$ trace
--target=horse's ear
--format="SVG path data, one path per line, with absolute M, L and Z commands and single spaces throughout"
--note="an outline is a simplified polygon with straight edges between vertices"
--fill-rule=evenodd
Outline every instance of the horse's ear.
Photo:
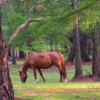
M 21 73 L 21 71 L 18 72 Z

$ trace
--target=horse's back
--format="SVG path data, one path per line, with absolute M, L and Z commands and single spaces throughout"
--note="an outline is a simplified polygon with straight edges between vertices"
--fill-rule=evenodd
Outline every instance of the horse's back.
M 50 51 L 48 52 L 34 52 L 30 53 L 30 55 L 28 57 L 28 62 L 30 62 L 30 64 L 34 64 L 35 66 L 44 67 L 51 67 L 53 65 L 57 65 L 59 63 L 64 64 L 64 55 L 59 52 L 55 51 Z
M 62 53 L 55 51 L 51 52 L 50 51 L 50 55 L 52 60 L 54 64 L 59 65 L 57 64 L 62 65 L 65 63 L 64 55 Z
M 48 67 L 52 66 L 52 61 L 50 55 L 46 52 L 33 52 L 28 56 L 28 60 L 31 65 L 33 65 L 38 68 L 38 67 L 41 68 L 45 69 L 46 68 L 50 68 Z
M 45 58 L 47 58 L 47 60 L 51 58 L 56 60 L 61 59 L 65 60 L 64 59 L 64 55 L 62 53 L 55 51 L 48 51 L 46 52 L 33 52 L 30 54 L 31 58 L 39 58 L 37 59 L 42 58 L 40 59 Z

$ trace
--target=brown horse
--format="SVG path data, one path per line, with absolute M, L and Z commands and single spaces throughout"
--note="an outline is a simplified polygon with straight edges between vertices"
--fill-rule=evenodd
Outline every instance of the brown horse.
M 25 61 L 20 71 L 19 70 L 19 75 L 21 79 L 22 82 L 26 82 L 27 76 L 27 74 L 26 73 L 29 67 L 32 68 L 34 75 L 35 79 L 34 83 L 37 81 L 36 70 L 37 69 L 41 76 L 44 82 L 45 82 L 45 80 L 41 71 L 41 69 L 46 69 L 52 67 L 52 65 L 54 65 L 58 68 L 60 75 L 60 82 L 62 82 L 62 75 L 65 81 L 67 81 L 67 79 L 65 66 L 65 62 L 63 54 L 60 53 L 55 51 L 50 51 L 52 52 L 34 52 L 30 53 L 26 60 Z

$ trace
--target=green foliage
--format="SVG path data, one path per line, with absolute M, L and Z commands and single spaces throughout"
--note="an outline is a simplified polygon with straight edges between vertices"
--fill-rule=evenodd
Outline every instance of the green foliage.
M 34 51 L 32 50 L 37 51 L 48 51 L 48 47 L 45 42 L 41 41 L 33 41 L 32 44 L 31 50 Z
M 6 9 L 6 14 L 4 9 L 2 9 L 2 10 L 5 15 L 7 15 L 7 19 L 3 19 L 5 23 L 3 25 L 5 28 L 4 33 L 7 33 L 4 36 L 5 41 L 8 41 L 9 38 L 12 34 L 17 28 L 17 27 L 25 21 L 28 17 L 28 13 L 30 9 L 33 5 L 34 3 L 35 3 L 36 5 L 36 12 L 32 12 L 31 10 L 31 16 L 29 17 L 33 17 L 38 18 L 40 16 L 48 15 L 48 18 L 46 20 L 42 21 L 39 23 L 31 23 L 29 26 L 28 31 L 33 38 L 33 39 L 37 40 L 39 38 L 43 38 L 43 39 L 45 42 L 47 37 L 48 37 L 49 40 L 47 41 L 51 41 L 49 37 L 48 36 L 51 36 L 48 34 L 55 33 L 60 33 L 62 34 L 62 37 L 61 35 L 56 38 L 56 39 L 52 41 L 56 43 L 59 41 L 60 41 L 59 43 L 63 45 L 65 44 L 66 40 L 66 38 L 65 40 L 63 34 L 62 33 L 64 33 L 64 27 L 63 29 L 62 24 L 60 24 L 54 21 L 57 14 L 58 15 L 62 14 L 68 9 L 65 9 L 69 7 L 67 6 L 66 8 L 65 3 L 67 4 L 64 0 L 61 2 L 55 1 L 57 0 L 51 1 L 50 2 L 52 3 L 47 3 L 45 6 L 45 3 L 40 3 L 41 1 L 41 0 L 36 1 L 36 2 L 33 3 L 31 0 L 27 1 L 19 3 L 16 1 L 9 3 L 10 7 L 8 5 L 9 9 L 8 13 L 7 10 L 8 8 L 5 6 L 2 7 Z M 26 46 L 27 43 L 26 43 L 28 39 L 26 38 L 27 36 L 27 32 L 23 31 L 21 31 L 19 35 L 14 39 L 12 46 L 13 48 L 18 47 L 23 50 L 26 51 L 27 51 L 28 47 L 26 48 L 27 44 Z M 40 40 L 40 43 L 37 43 L 37 41 L 33 41 L 35 42 L 31 44 L 34 44 L 32 48 L 30 49 L 32 50 L 34 46 L 35 51 L 36 50 L 40 50 L 44 48 L 45 51 L 45 48 L 46 44 L 44 43 L 42 41 L 43 45 L 45 44 L 45 46 L 37 46 L 42 43 L 41 42 Z M 59 45 L 60 44 L 57 44 L 58 46 L 55 47 L 59 47 Z M 20 45 L 24 45 L 26 47 L 24 47 Z M 55 5 L 56 3 L 56 7 Z M 6 36 L 7 34 L 7 38 Z M 61 36 L 61 37 L 61 38 L 59 37 Z M 60 40 L 58 40 L 59 38 Z M 61 40 L 62 38 L 63 40 Z M 65 6 L 62 6 L 63 5 Z M 9 32 L 6 32 L 7 31 Z M 44 0 L 43 1 L 44 2 Z
M 64 48 L 64 45 L 70 44 L 70 43 L 66 36 L 70 31 L 72 31 L 74 24 L 73 25 L 75 17 L 77 17 L 79 21 L 79 29 L 87 33 L 91 33 L 94 27 L 94 25 L 100 22 L 100 15 L 99 11 L 100 7 L 100 3 L 99 1 L 91 0 L 77 1 L 78 8 L 75 10 L 73 10 L 71 4 L 71 0 L 66 0 L 68 1 L 62 0 L 60 1 L 56 0 L 45 2 L 45 0 L 38 0 L 33 2 L 32 0 L 27 0 L 29 1 L 22 2 L 20 3 L 16 1 L 9 3 L 9 6 L 2 6 L 3 10 L 2 8 L 3 15 L 6 15 L 7 17 L 8 18 L 3 18 L 3 22 L 4 36 L 5 41 L 7 42 L 9 37 L 10 37 L 20 24 L 21 24 L 27 20 L 29 11 L 31 7 L 35 4 L 36 6 L 35 11 L 30 11 L 30 17 L 37 18 L 39 18 L 43 16 L 47 16 L 48 17 L 44 20 L 40 22 L 34 22 L 29 24 L 27 31 L 25 30 L 27 29 L 23 29 L 13 42 L 12 47 L 15 48 L 16 46 L 25 51 L 29 50 L 30 53 L 30 50 L 34 50 L 38 51 L 45 50 L 46 46 L 48 46 L 48 45 L 57 49 L 58 51 L 62 44 Z M 27 41 L 29 40 L 28 35 L 28 33 L 33 40 L 35 40 L 32 42 L 32 46 L 30 49 L 27 45 Z M 51 41 L 54 44 L 50 44 Z M 44 42 L 48 42 L 47 44 Z M 21 46 L 24 45 L 25 47 Z M 52 39 L 51 37 L 52 35 Z
M 93 30 L 95 26 L 99 21 L 100 23 L 100 15 L 99 11 L 100 7 L 100 2 L 93 0 L 92 1 L 88 1 L 88 3 L 89 7 L 84 11 L 83 10 L 84 14 L 83 12 L 84 15 L 81 17 L 80 22 L 79 28 L 80 27 L 82 31 L 86 31 L 87 33 L 91 33 Z M 87 5 L 87 1 L 85 1 L 84 5 Z
M 6 44 L 8 43 L 9 37 L 10 36 L 5 35 L 3 38 Z
M 19 47 L 20 50 L 24 44 L 25 46 L 27 43 L 27 34 L 25 30 L 23 29 L 15 38 L 12 43 L 11 47 L 14 48 Z
M 3 17 L 2 16 L 3 27 L 2 25 L 4 35 L 3 36 L 6 43 L 7 43 L 10 37 L 15 31 L 19 25 L 23 23 L 26 19 L 26 16 L 23 16 L 23 13 L 21 12 L 21 8 L 19 12 L 17 11 L 20 9 L 16 8 L 19 6 L 16 4 L 18 2 L 14 1 L 12 2 L 10 2 L 7 6 L 3 5 L 5 6 L 2 6 L 2 11 L 3 15 L 2 13 Z M 16 38 L 16 40 L 13 41 L 12 47 L 15 48 L 17 44 L 18 47 L 19 38 L 17 38 L 18 36 Z M 15 41 L 17 40 L 18 42 Z
M 31 52 L 30 48 L 24 45 L 18 50 L 20 50 L 26 53 L 30 53 Z
M 9 28 L 6 24 L 5 26 L 2 26 L 2 30 L 6 31 L 10 29 Z
M 96 2 L 93 0 L 92 1 L 90 0 L 86 1 L 86 0 L 82 2 L 79 3 L 81 4 L 78 4 L 78 8 L 75 10 L 74 10 L 70 7 L 68 5 L 67 9 L 68 7 L 68 12 L 66 9 L 66 13 L 65 11 L 61 16 L 61 13 L 63 12 L 62 9 L 63 8 L 58 8 L 57 7 L 53 10 L 55 14 L 51 14 L 47 19 L 37 24 L 35 25 L 37 26 L 31 24 L 30 27 L 30 29 L 32 29 L 31 31 L 35 31 L 37 33 L 43 34 L 39 32 L 41 32 L 41 31 L 45 34 L 49 33 L 50 34 L 52 32 L 63 32 L 65 30 L 68 32 L 72 30 L 73 28 L 74 18 L 77 16 L 79 20 L 79 26 L 82 31 L 87 31 L 87 29 L 92 31 L 92 28 L 93 30 L 95 24 L 99 21 L 100 17 L 99 19 L 100 14 L 98 8 L 100 8 L 100 6 L 97 4 L 100 3 L 96 1 Z M 60 14 L 55 11 L 59 11 L 59 9 L 61 10 Z M 33 29 L 32 28 L 33 26 Z

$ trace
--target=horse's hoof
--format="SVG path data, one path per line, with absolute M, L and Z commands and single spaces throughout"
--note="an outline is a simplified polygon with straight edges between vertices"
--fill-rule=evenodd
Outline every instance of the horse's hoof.
M 37 78 L 33 83 L 34 83 L 34 84 L 38 82 Z
M 64 82 L 67 82 L 69 80 L 65 79 Z
M 37 83 L 38 81 L 36 78 L 35 82 Z
M 35 84 L 37 82 L 34 81 L 33 83 Z

